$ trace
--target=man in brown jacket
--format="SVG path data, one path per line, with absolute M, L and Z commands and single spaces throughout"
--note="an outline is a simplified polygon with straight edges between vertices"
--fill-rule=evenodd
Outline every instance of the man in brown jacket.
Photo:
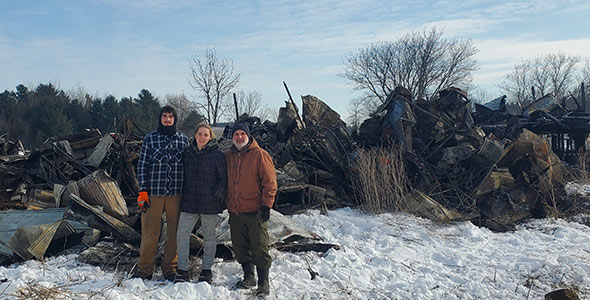
M 269 295 L 269 271 L 272 260 L 269 254 L 268 222 L 270 215 L 270 210 L 274 203 L 277 187 L 276 175 L 272 158 L 264 149 L 260 148 L 256 141 L 251 137 L 248 126 L 242 123 L 236 123 L 231 131 L 232 135 L 233 145 L 225 154 L 227 163 L 228 183 L 228 196 L 226 204 L 230 215 L 230 228 L 233 250 L 236 260 L 241 264 L 244 274 L 244 278 L 236 283 L 237 288 L 251 288 L 258 284 L 255 294 L 263 297 Z M 259 281 L 256 282 L 254 271 L 255 266 Z

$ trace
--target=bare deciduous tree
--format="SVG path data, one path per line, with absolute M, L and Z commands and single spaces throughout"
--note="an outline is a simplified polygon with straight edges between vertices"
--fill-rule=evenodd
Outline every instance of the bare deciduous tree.
M 193 111 L 200 112 L 197 104 L 193 101 L 189 100 L 187 96 L 183 93 L 181 94 L 169 94 L 164 97 L 164 100 L 166 104 L 170 105 L 176 109 L 179 121 L 183 120 Z
M 177 128 L 180 132 L 184 133 L 188 136 L 192 136 L 196 127 L 200 122 L 204 121 L 204 118 L 197 105 L 194 101 L 189 100 L 187 96 L 183 92 L 182 94 L 172 95 L 166 95 L 164 99 L 166 104 L 173 106 L 176 110 L 178 117 L 177 124 Z
M 584 65 L 581 67 L 581 71 L 577 78 L 578 83 L 577 87 L 572 92 L 577 98 L 579 100 L 585 99 L 586 103 L 586 109 L 590 108 L 590 87 L 589 89 L 590 83 L 590 58 L 584 59 Z M 584 85 L 584 91 L 585 95 L 583 97 L 581 93 L 582 82 Z
M 493 95 L 488 91 L 482 87 L 478 86 L 472 86 L 467 89 L 468 95 L 469 95 L 469 99 L 472 103 L 476 103 L 483 104 L 501 96 L 502 95 Z
M 590 59 L 585 59 L 585 61 L 582 71 L 580 82 L 582 82 L 586 85 L 584 86 L 589 86 L 590 84 Z
M 345 72 L 341 76 L 354 84 L 356 89 L 366 91 L 365 98 L 368 100 L 375 99 L 382 103 L 386 100 L 388 94 L 397 86 L 404 86 L 411 92 L 415 99 L 428 99 L 446 87 L 467 85 L 471 80 L 471 73 L 479 67 L 473 57 L 477 51 L 471 40 L 451 39 L 442 37 L 443 31 L 433 28 L 429 31 L 412 32 L 395 41 L 385 41 L 376 43 L 355 53 L 348 55 L 345 59 Z
M 200 56 L 195 54 L 190 63 L 190 72 L 189 85 L 201 95 L 197 101 L 199 108 L 207 114 L 207 121 L 211 124 L 217 123 L 230 106 L 227 104 L 228 100 L 227 97 L 233 88 L 238 84 L 240 77 L 240 73 L 235 70 L 233 63 L 218 55 L 214 49 L 207 49 L 204 55 Z
M 498 86 L 508 94 L 510 99 L 512 99 L 519 105 L 523 106 L 532 101 L 532 94 L 530 82 L 531 82 L 530 75 L 528 71 L 530 68 L 529 66 L 530 62 L 524 61 L 520 64 L 516 65 L 513 71 L 505 76 L 505 81 Z
M 358 97 L 351 100 L 348 105 L 348 112 L 349 114 L 347 120 L 349 125 L 358 129 L 363 121 L 365 119 L 374 111 L 376 110 L 379 104 L 374 99 L 367 99 L 364 97 Z
M 563 53 L 557 54 L 550 54 L 543 56 L 538 56 L 533 59 L 525 60 L 515 66 L 513 71 L 505 75 L 503 82 L 499 84 L 499 88 L 506 92 L 512 100 L 523 106 L 546 94 L 551 93 L 559 99 L 566 97 L 569 91 L 576 88 L 578 84 L 576 81 L 576 67 L 582 58 L 578 56 L 567 55 Z
M 262 121 L 268 120 L 275 121 L 278 115 L 278 111 L 272 109 L 266 104 L 262 102 L 262 95 L 260 91 L 253 91 L 247 92 L 243 91 L 236 93 L 236 97 L 238 106 L 238 111 L 240 115 L 244 113 L 248 114 L 248 116 L 253 116 L 258 117 Z
M 348 107 L 348 112 L 349 114 L 347 119 L 349 126 L 351 126 L 356 129 L 358 129 L 366 115 L 363 111 L 363 107 L 362 98 L 354 98 L 349 102 Z
M 90 108 L 92 105 L 92 101 L 95 99 L 99 99 L 98 93 L 97 93 L 93 96 L 88 93 L 85 87 L 79 82 L 77 82 L 76 86 L 67 91 L 66 93 L 71 99 L 75 99 L 77 100 L 85 106 L 83 107 Z

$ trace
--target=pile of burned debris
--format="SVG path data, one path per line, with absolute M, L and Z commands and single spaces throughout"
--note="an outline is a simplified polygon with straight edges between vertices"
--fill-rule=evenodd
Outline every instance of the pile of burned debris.
M 82 247 L 94 246 L 83 252 L 80 259 L 103 266 L 108 258 L 106 249 L 116 249 L 129 254 L 120 256 L 135 258 L 140 239 L 140 211 L 136 204 L 138 185 L 135 171 L 143 137 L 131 120 L 122 120 L 116 132 L 103 135 L 96 129 L 67 136 L 50 138 L 32 152 L 23 151 L 9 152 L 0 157 L 0 202 L 3 206 L 0 216 L 0 224 L 11 224 L 0 229 L 0 263 L 19 259 L 42 258 L 46 254 Z M 275 247 L 284 251 L 296 251 L 309 250 L 324 251 L 338 246 L 319 243 L 320 237 L 298 226 L 282 216 L 310 208 L 326 209 L 346 205 L 343 195 L 348 193 L 346 156 L 354 149 L 352 140 L 338 114 L 318 99 L 309 95 L 305 100 L 303 119 L 293 104 L 288 103 L 281 111 L 277 124 L 267 121 L 262 124 L 258 118 L 243 115 L 239 121 L 250 124 L 252 135 L 273 155 L 277 167 L 278 191 L 271 220 L 271 240 Z M 232 257 L 227 225 L 221 236 L 218 254 L 226 258 Z M 191 243 L 194 254 L 198 253 L 202 242 L 195 233 Z M 231 138 L 223 135 L 218 142 L 225 148 L 231 147 Z M 15 143 L 6 140 L 7 148 Z M 118 261 L 119 268 L 126 262 Z
M 397 144 L 404 149 L 404 159 L 413 192 L 411 201 L 413 213 L 436 220 L 444 221 L 457 220 L 470 220 L 476 224 L 500 231 L 509 230 L 516 224 L 532 217 L 544 217 L 566 208 L 569 204 L 564 194 L 564 163 L 553 150 L 557 150 L 562 156 L 575 155 L 584 142 L 590 130 L 590 116 L 579 109 L 570 113 L 550 95 L 544 96 L 525 108 L 521 114 L 514 115 L 506 112 L 506 95 L 483 105 L 477 104 L 473 113 L 466 92 L 454 87 L 443 90 L 433 101 L 413 100 L 406 88 L 397 87 L 372 117 L 361 125 L 357 140 L 363 147 L 374 147 L 389 143 Z M 574 140 L 568 144 L 563 141 L 564 136 Z
M 319 99 L 310 95 L 302 96 L 302 114 L 291 99 L 280 109 L 277 122 L 263 121 L 254 116 L 242 115 L 237 121 L 249 124 L 251 135 L 273 156 L 278 180 L 278 191 L 271 221 L 271 240 L 276 248 L 287 251 L 313 250 L 322 251 L 338 246 L 318 243 L 319 237 L 284 218 L 283 214 L 293 214 L 310 208 L 327 209 L 360 204 L 355 195 L 353 166 L 360 149 L 396 147 L 401 149 L 409 184 L 408 208 L 412 213 L 438 221 L 467 220 L 499 231 L 512 229 L 517 223 L 532 217 L 544 217 L 550 212 L 567 206 L 564 194 L 563 163 L 553 150 L 564 145 L 556 139 L 550 143 L 540 135 L 571 133 L 577 148 L 590 130 L 590 117 L 580 112 L 569 112 L 546 96 L 527 107 L 521 115 L 512 115 L 506 112 L 504 96 L 472 110 L 466 93 L 457 88 L 444 89 L 433 101 L 415 100 L 404 87 L 397 87 L 356 133 L 350 135 L 340 115 Z M 49 139 L 40 147 L 31 152 L 22 147 L 22 143 L 9 141 L 5 136 L 0 136 L 0 252 L 0 263 L 20 259 L 41 258 L 56 252 L 85 250 L 80 256 L 81 260 L 104 266 L 131 265 L 135 262 L 140 235 L 140 211 L 136 204 L 138 186 L 135 170 L 144 134 L 130 120 L 119 120 L 115 132 L 104 135 L 95 130 Z M 224 220 L 218 255 L 231 258 L 231 245 Z M 232 145 L 229 123 L 219 141 L 223 151 Z M 197 230 L 191 239 L 192 254 L 198 254 L 201 243 Z
M 246 115 L 239 116 L 238 122 L 248 123 L 252 135 L 262 148 L 266 149 L 272 156 L 277 170 L 278 192 L 274 208 L 282 213 L 289 214 L 295 213 L 303 209 L 314 208 L 331 208 L 353 204 L 349 198 L 352 187 L 350 181 L 349 159 L 356 149 L 354 142 L 346 129 L 346 124 L 341 120 L 339 115 L 319 99 L 310 95 L 302 96 L 303 106 L 302 117 L 295 106 L 290 102 L 280 109 L 278 118 L 276 123 L 268 121 L 261 123 L 259 118 Z M 228 149 L 232 142 L 229 133 L 232 125 L 228 125 L 220 142 Z

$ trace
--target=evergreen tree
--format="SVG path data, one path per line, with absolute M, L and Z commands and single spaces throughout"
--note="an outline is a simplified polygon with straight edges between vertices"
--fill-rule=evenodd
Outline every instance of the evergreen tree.
M 110 132 L 114 130 L 114 123 L 121 118 L 121 109 L 119 103 L 113 95 L 109 95 L 104 99 L 103 104 L 103 112 L 108 126 L 104 128 L 109 131 L 106 132 Z
M 150 132 L 155 130 L 159 123 L 159 114 L 161 107 L 158 99 L 154 97 L 148 90 L 142 89 L 138 95 L 138 98 L 134 100 L 139 106 L 140 111 L 139 118 L 135 120 L 136 124 L 143 130 L 146 132 Z
M 63 135 L 72 133 L 72 125 L 70 121 L 64 113 L 66 107 L 70 100 L 63 91 L 59 91 L 51 84 L 40 84 L 26 101 L 29 103 L 26 116 L 29 120 L 30 128 L 30 133 L 28 141 L 30 145 L 39 146 L 46 138 Z
M 5 99 L 1 101 L 6 105 L 2 109 L 4 116 L 0 122 L 0 129 L 8 134 L 11 139 L 20 139 L 24 142 L 28 138 L 29 126 L 25 119 L 25 107 L 27 102 L 29 91 L 23 84 L 17 86 L 17 92 L 10 92 L 9 95 L 4 94 Z
M 92 128 L 93 126 L 89 111 L 85 109 L 82 102 L 77 99 L 74 99 L 67 104 L 64 113 L 70 121 L 72 125 L 73 132 L 79 132 L 84 130 L 88 128 Z
M 22 102 L 26 102 L 29 96 L 29 92 L 27 87 L 21 84 L 16 87 L 16 89 L 17 91 L 15 95 L 17 102 L 21 103 Z
M 194 110 L 193 110 L 188 113 L 188 114 L 182 121 L 178 127 L 178 131 L 179 131 L 185 134 L 189 137 L 193 136 L 197 125 L 202 122 L 206 121 L 205 117 L 201 115 L 198 111 Z
M 96 98 L 98 99 L 94 99 L 90 102 L 89 113 L 92 120 L 92 127 L 97 128 L 103 133 L 107 130 L 110 124 L 108 119 L 106 119 L 106 115 L 105 113 L 103 104 L 100 98 Z
M 4 92 L 0 94 L 0 118 L 5 117 L 9 117 L 7 116 L 11 115 L 11 110 L 13 110 L 16 106 L 17 102 L 16 100 L 11 93 L 7 90 L 4 91 Z
M 14 110 L 16 107 L 16 100 L 9 91 L 5 90 L 4 92 L 0 94 L 0 135 L 5 133 L 9 133 L 9 126 L 11 119 L 15 117 L 14 115 L 11 115 L 11 110 Z

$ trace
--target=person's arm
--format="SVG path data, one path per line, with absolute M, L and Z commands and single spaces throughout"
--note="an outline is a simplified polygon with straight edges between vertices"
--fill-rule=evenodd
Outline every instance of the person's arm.
M 148 134 L 143 140 L 137 165 L 137 176 L 139 188 L 140 191 L 148 191 L 147 181 L 148 177 L 151 167 L 151 160 L 153 156 L 153 150 L 151 147 L 150 139 Z
M 225 203 L 225 199 L 227 190 L 228 175 L 227 177 L 227 167 L 225 155 L 221 151 L 217 151 L 215 155 L 215 170 L 216 182 L 214 188 L 214 196 L 221 201 Z
M 258 172 L 261 180 L 262 192 L 262 205 L 272 209 L 274 203 L 277 190 L 277 185 L 276 174 L 273 161 L 270 155 L 266 152 L 262 150 L 259 163 L 259 168 Z
M 183 198 L 184 198 L 186 194 L 187 186 L 191 182 L 190 173 L 191 169 L 187 158 L 188 154 L 188 148 L 184 148 L 182 155 L 183 173 L 183 183 L 182 192 Z

